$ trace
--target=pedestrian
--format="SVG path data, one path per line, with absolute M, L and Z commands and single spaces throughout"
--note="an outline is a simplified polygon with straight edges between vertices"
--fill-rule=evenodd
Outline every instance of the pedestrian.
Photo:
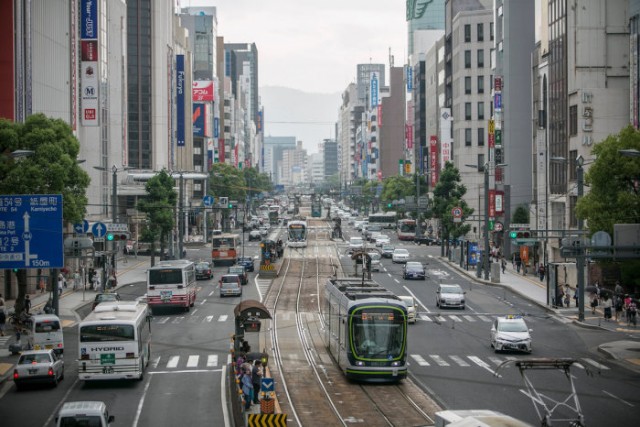
M 0 294 L 0 311 L 5 312 L 5 302 L 3 298 L 1 292 Z
M 623 304 L 623 314 L 628 320 L 628 308 L 632 300 L 628 293 L 624 295 Z
M 578 306 L 578 289 L 577 286 L 574 292 L 573 297 L 576 309 Z
M 538 274 L 539 274 L 540 281 L 543 281 L 545 276 L 545 268 L 544 264 L 540 263 L 538 270 Z M 568 288 L 568 285 L 567 286 Z
M 568 284 L 567 286 L 566 284 L 564 295 L 564 307 L 565 305 L 568 309 L 570 307 L 570 303 L 571 297 Z
M 615 294 L 614 299 L 615 320 L 617 322 L 621 316 L 622 311 L 624 303 L 623 302 L 623 297 L 620 295 L 616 295 Z
M 506 271 L 507 262 L 503 255 L 501 262 L 502 272 L 504 275 Z
M 635 302 L 631 299 L 628 306 L 627 311 L 627 325 L 634 324 L 632 325 L 636 326 L 637 306 Z
M 43 293 L 45 292 L 46 286 L 45 280 L 44 278 L 40 278 L 39 284 L 40 292 Z
M 260 360 L 256 360 L 252 369 L 252 381 L 254 393 L 253 394 L 253 404 L 259 404 L 259 391 L 261 387 L 261 381 L 264 374 L 263 371 L 262 364 Z
M 614 294 L 621 297 L 623 296 L 624 290 L 619 281 L 616 281 L 615 283 Z
M 26 313 L 29 314 L 29 312 L 31 308 L 31 301 L 29 295 L 25 295 L 24 304 L 24 308 Z
M 251 369 L 244 369 L 241 378 L 242 390 L 245 403 L 245 410 L 249 410 L 252 404 L 253 392 L 254 392 L 253 385 L 251 378 Z
M 5 331 L 6 319 L 6 315 L 4 311 L 5 310 L 0 310 L 0 336 L 5 336 L 4 329 Z
M 595 314 L 596 307 L 598 306 L 598 300 L 597 295 L 595 292 L 591 294 L 591 299 L 590 306 L 592 310 L 592 314 Z
M 515 262 L 516 266 L 517 273 L 521 273 L 520 272 L 522 265 L 522 261 L 519 255 L 516 254 Z
M 604 317 L 605 321 L 609 321 L 612 317 L 612 301 L 606 294 L 603 298 L 602 304 L 604 311 Z
M 80 275 L 78 270 L 76 270 L 73 275 L 73 290 L 76 290 L 78 286 L 80 283 Z

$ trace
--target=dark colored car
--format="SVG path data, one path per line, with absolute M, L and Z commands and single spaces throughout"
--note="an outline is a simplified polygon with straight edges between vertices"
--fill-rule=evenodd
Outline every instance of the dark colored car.
M 383 230 L 382 226 L 380 225 L 372 225 L 370 224 L 364 234 L 364 236 L 365 240 L 369 241 L 373 232 L 382 232 Z
M 423 265 L 419 262 L 408 262 L 404 265 L 403 274 L 403 279 L 415 279 L 426 280 L 426 273 Z
M 434 237 L 428 236 L 423 236 L 419 237 L 416 237 L 414 240 L 415 243 L 419 245 L 424 244 L 428 246 L 435 245 L 441 245 L 441 240 Z
M 103 302 L 116 302 L 121 300 L 121 299 L 118 293 L 114 292 L 111 292 L 107 293 L 99 293 L 96 295 L 92 306 L 92 311 L 99 304 Z
M 240 265 L 236 265 L 228 268 L 228 274 L 231 275 L 237 275 L 239 276 L 241 281 L 241 285 L 246 285 L 248 282 L 248 275 L 244 266 Z
M 237 263 L 238 265 L 242 265 L 248 273 L 249 272 L 253 272 L 254 270 L 254 262 L 253 258 L 249 257 L 239 257 Z
M 205 261 L 201 262 L 198 262 L 195 267 L 196 280 L 197 279 L 211 279 L 213 275 L 210 263 Z
M 393 251 L 395 250 L 395 247 L 390 245 L 383 245 L 382 250 L 382 257 L 385 258 L 392 258 Z

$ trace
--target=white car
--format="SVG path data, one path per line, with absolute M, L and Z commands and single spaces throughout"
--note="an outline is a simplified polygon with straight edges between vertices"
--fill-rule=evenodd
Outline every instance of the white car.
M 532 330 L 528 328 L 526 323 L 522 317 L 517 315 L 509 315 L 496 318 L 492 324 L 490 336 L 490 345 L 497 352 L 506 350 L 519 351 L 530 353 L 532 352 L 532 341 L 530 333 Z
M 351 237 L 349 243 L 349 250 L 353 251 L 354 250 L 362 249 L 364 246 L 364 242 L 362 238 L 360 237 Z
M 462 289 L 459 284 L 439 284 L 436 291 L 436 306 L 440 308 L 448 307 L 452 307 L 464 309 L 465 307 L 465 293 Z
M 392 262 L 395 263 L 405 263 L 409 260 L 410 254 L 409 256 L 409 251 L 406 249 L 400 248 L 396 248 L 393 253 L 392 256 Z
M 402 295 L 397 297 L 403 302 L 404 302 L 407 307 L 408 317 L 408 323 L 416 323 L 417 317 L 417 305 L 413 296 L 406 296 Z
M 369 255 L 371 264 L 370 268 L 372 272 L 374 271 L 378 272 L 380 271 L 381 263 L 381 255 L 377 252 L 368 252 L 367 255 Z
M 375 239 L 375 245 L 378 247 L 383 247 L 381 246 L 386 245 L 390 244 L 390 239 L 387 235 L 381 234 L 379 235 L 377 235 Z

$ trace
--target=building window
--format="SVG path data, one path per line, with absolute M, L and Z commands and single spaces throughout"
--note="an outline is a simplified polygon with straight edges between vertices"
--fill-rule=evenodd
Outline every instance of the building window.
M 472 129 L 470 128 L 465 128 L 465 146 L 471 146 L 472 144 Z
M 483 23 L 478 23 L 477 26 L 477 41 L 480 42 L 484 41 L 484 34 Z
M 471 42 L 471 26 L 470 24 L 466 24 L 465 26 L 464 24 L 464 41 L 467 42 Z
M 477 76 L 477 88 L 478 94 L 483 94 L 484 92 L 484 80 L 483 76 Z
M 477 161 L 478 171 L 484 172 L 485 160 L 485 155 L 483 154 L 478 154 L 477 157 Z
M 484 146 L 485 142 L 485 129 L 483 128 L 478 128 L 477 130 L 478 142 L 478 146 Z
M 570 150 L 569 153 L 568 166 L 569 164 L 569 181 L 573 181 L 577 180 L 577 163 L 578 151 L 576 150 Z
M 471 50 L 465 50 L 464 55 L 464 65 L 466 69 L 472 68 L 471 67 Z
M 485 116 L 484 111 L 484 102 L 478 102 L 477 104 L 477 108 L 478 120 L 484 120 Z
M 490 29 L 490 41 L 493 41 L 494 39 L 494 23 L 492 22 L 489 23 Z
M 577 105 L 573 105 L 569 107 L 569 132 L 571 136 L 573 136 L 577 135 L 578 131 L 578 107 Z
M 477 52 L 477 64 L 478 68 L 484 68 L 484 51 L 483 49 L 479 49 Z
M 465 104 L 465 120 L 470 120 L 472 119 L 472 115 L 471 110 L 472 110 L 471 105 L 473 105 L 469 102 L 468 102 L 466 103 Z
M 465 77 L 465 94 L 471 94 L 471 78 L 472 77 L 469 76 Z

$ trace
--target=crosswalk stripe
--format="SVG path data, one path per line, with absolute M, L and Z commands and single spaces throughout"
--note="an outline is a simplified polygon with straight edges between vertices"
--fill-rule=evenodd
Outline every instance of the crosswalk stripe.
M 483 315 L 478 315 L 478 319 L 479 317 L 482 321 L 487 322 L 492 322 L 492 319 L 489 318 Z
M 475 363 L 479 366 L 487 370 L 493 374 L 495 374 L 495 372 L 488 364 L 478 357 L 476 356 L 467 356 L 471 361 Z
M 601 370 L 609 370 L 609 368 L 589 358 L 584 358 L 580 359 Z
M 164 318 L 160 318 L 157 323 L 162 324 L 164 324 L 168 322 L 169 318 L 170 317 L 166 317 Z
M 440 315 L 436 316 L 436 320 L 438 320 L 440 322 L 445 322 L 446 320 L 447 319 L 442 316 L 438 316 Z
M 208 355 L 207 359 L 207 363 L 206 366 L 209 367 L 213 367 L 217 366 L 218 362 L 218 355 Z
M 429 316 L 422 314 L 419 315 L 420 320 L 429 321 L 427 322 L 432 322 L 432 320 Z
M 463 317 L 467 320 L 471 322 L 475 322 L 477 320 L 473 317 L 468 315 L 463 315 Z
M 430 366 L 429 362 L 426 361 L 421 355 L 413 354 L 410 356 L 421 366 Z
M 173 319 L 171 323 L 176 324 L 181 322 L 184 318 L 185 317 L 177 317 Z
M 503 363 L 503 360 L 497 357 L 491 356 L 490 355 L 489 359 L 491 362 L 498 366 Z
M 450 318 L 455 321 L 458 322 L 462 322 L 462 318 L 461 320 L 458 316 L 454 315 L 449 315 L 449 319 Z
M 223 322 L 227 320 L 228 319 L 228 315 L 221 315 L 218 319 L 219 322 Z
M 455 355 L 451 355 L 450 358 L 456 362 L 459 366 L 464 367 L 469 367 L 470 365 L 470 364 L 460 357 Z
M 438 355 L 429 355 L 429 357 L 433 359 L 439 366 L 450 366 L 443 358 Z
M 171 356 L 168 362 L 167 363 L 167 368 L 176 368 L 179 362 L 180 356 Z
M 188 358 L 186 366 L 188 367 L 186 368 L 193 368 L 198 366 L 199 356 L 197 355 L 190 355 Z

